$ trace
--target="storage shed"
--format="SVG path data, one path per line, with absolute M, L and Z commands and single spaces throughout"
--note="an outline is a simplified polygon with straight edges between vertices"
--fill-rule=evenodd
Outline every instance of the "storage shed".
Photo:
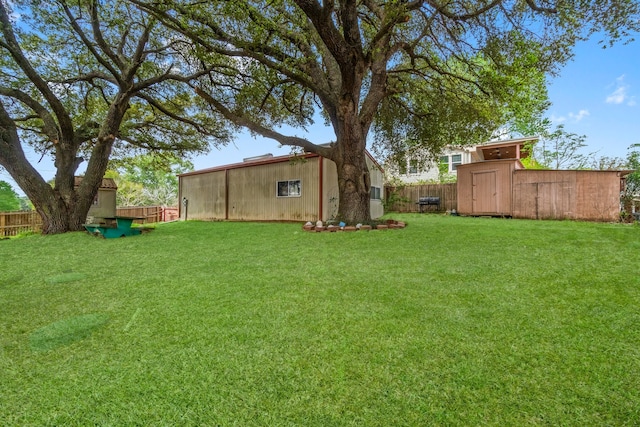
M 512 216 L 513 175 L 516 170 L 525 168 L 518 159 L 507 159 L 505 160 L 493 160 L 466 164 L 458 166 L 457 173 L 457 181 L 458 213 L 465 215 L 492 216 Z
M 116 202 L 117 186 L 113 178 L 103 178 L 97 193 L 87 215 L 87 223 L 97 222 L 97 219 L 115 217 L 116 215 Z M 82 181 L 83 177 L 77 176 L 74 179 L 74 186 L 77 188 Z
M 458 213 L 463 215 L 480 216 L 502 216 L 533 219 L 569 219 L 595 221 L 618 221 L 620 212 L 620 196 L 625 184 L 625 177 L 630 171 L 556 170 L 535 170 L 525 169 L 520 159 L 522 155 L 528 155 L 522 146 L 523 140 L 512 140 L 493 146 L 489 145 L 477 148 L 483 151 L 479 157 L 481 161 L 458 166 Z
M 335 163 L 316 154 L 309 153 L 298 156 L 278 156 L 266 155 L 246 159 L 242 162 L 178 175 L 179 181 L 180 219 L 221 220 L 251 220 L 312 221 L 333 219 L 337 214 L 339 194 L 338 190 L 337 169 Z M 383 171 L 377 162 L 367 152 L 367 161 L 371 174 L 371 217 L 377 218 L 383 215 L 382 203 L 384 183 Z

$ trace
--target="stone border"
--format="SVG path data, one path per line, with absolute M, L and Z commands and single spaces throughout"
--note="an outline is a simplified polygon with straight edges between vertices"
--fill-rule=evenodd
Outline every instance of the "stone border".
M 406 223 L 402 221 L 386 220 L 385 223 L 372 225 L 364 224 L 358 224 L 354 226 L 350 225 L 340 225 L 330 224 L 325 226 L 322 221 L 317 221 L 315 224 L 308 222 L 302 226 L 304 231 L 313 232 L 344 232 L 367 231 L 397 229 L 402 229 L 406 227 Z

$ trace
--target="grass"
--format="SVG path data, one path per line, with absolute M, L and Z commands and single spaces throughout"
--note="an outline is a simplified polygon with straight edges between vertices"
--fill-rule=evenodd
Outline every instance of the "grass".
M 183 222 L 159 225 L 154 232 L 123 239 L 98 239 L 84 233 L 28 237 L 0 242 L 0 425 L 308 426 L 523 425 L 640 425 L 640 288 L 639 281 L 640 227 L 630 225 L 464 218 L 429 215 L 394 215 L 410 224 L 406 229 L 349 233 L 307 233 L 297 224 Z

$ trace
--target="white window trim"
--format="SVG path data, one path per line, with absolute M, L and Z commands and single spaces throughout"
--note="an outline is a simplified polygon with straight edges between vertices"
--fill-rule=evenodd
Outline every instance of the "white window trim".
M 370 192 L 371 192 L 371 200 L 382 200 L 382 188 L 377 186 L 371 186 Z M 378 196 L 380 196 L 376 198 L 375 195 L 375 190 L 373 189 L 377 189 L 378 191 Z
M 451 154 L 450 157 L 451 161 L 450 168 L 451 171 L 457 171 L 457 166 L 463 164 L 463 155 L 461 154 Z M 454 156 L 459 156 L 460 158 L 459 162 L 455 162 L 454 160 Z
M 288 180 L 282 180 L 276 181 L 276 197 L 279 198 L 284 198 L 301 197 L 302 193 L 302 180 L 300 179 L 292 179 Z M 282 182 L 287 182 L 288 184 L 288 195 L 285 196 L 279 195 L 279 189 L 280 183 L 284 183 Z M 295 183 L 296 182 L 300 183 L 299 184 L 299 190 L 298 194 L 290 194 L 291 183 Z

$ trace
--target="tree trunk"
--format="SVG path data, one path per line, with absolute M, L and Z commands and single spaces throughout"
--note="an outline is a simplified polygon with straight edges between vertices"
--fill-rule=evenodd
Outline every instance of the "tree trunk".
M 43 220 L 43 234 L 56 234 L 82 230 L 87 214 L 101 180 L 97 184 L 92 196 L 88 192 L 84 195 L 88 200 L 78 204 L 78 193 L 74 187 L 74 173 L 78 163 L 57 161 L 56 188 L 50 186 L 27 160 L 22 149 L 17 129 L 0 103 L 0 159 L 0 165 L 6 170 L 28 197 Z M 75 152 L 72 152 L 73 156 L 75 160 Z
M 337 163 L 339 195 L 339 205 L 338 218 L 348 224 L 367 223 L 371 222 L 370 201 L 370 174 L 365 159 L 347 160 Z
M 348 224 L 367 223 L 371 222 L 370 201 L 370 189 L 371 185 L 370 172 L 366 160 L 366 134 L 362 127 L 357 119 L 357 114 L 353 113 L 349 114 L 343 114 L 340 120 L 336 121 L 334 126 L 337 136 L 337 142 L 332 160 L 336 163 L 337 168 L 339 195 L 339 203 L 338 218 Z
M 35 189 L 28 189 L 23 185 L 19 183 L 33 204 L 43 221 L 42 234 L 58 234 L 73 231 L 83 231 L 88 212 L 91 206 L 91 202 L 84 202 L 78 195 L 77 189 L 73 188 L 63 196 L 59 190 L 50 187 L 48 184 L 44 183 L 44 186 L 39 186 Z M 93 202 L 93 196 L 89 199 Z
M 43 180 L 35 186 L 33 186 L 25 182 L 24 175 L 16 175 L 14 178 L 18 184 L 23 190 L 34 205 L 35 209 L 41 217 L 43 222 L 42 231 L 43 234 L 58 234 L 73 231 L 83 231 L 86 219 L 91 203 L 79 203 L 76 189 L 74 188 L 62 195 L 58 189 L 54 189 Z

